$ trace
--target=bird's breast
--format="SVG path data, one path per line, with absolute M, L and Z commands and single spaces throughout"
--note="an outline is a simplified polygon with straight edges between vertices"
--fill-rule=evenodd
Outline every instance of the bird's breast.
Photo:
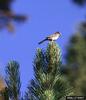
M 52 40 L 56 40 L 60 37 L 58 36 L 54 36 L 56 37 L 52 37 Z

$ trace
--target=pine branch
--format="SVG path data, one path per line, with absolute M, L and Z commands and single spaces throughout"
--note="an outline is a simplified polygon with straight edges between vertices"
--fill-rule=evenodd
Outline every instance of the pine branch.
M 50 42 L 48 45 L 46 50 L 41 49 L 37 49 L 37 52 L 33 63 L 35 64 L 33 65 L 34 71 L 34 79 L 32 79 L 30 85 L 29 84 L 28 89 L 26 93 L 26 97 L 25 100 L 59 100 L 63 98 L 65 98 L 66 95 L 70 95 L 68 94 L 71 93 L 69 84 L 67 82 L 64 78 L 64 76 L 63 78 L 60 71 L 61 61 L 61 52 L 59 46 L 53 42 Z
M 10 98 L 13 100 L 19 100 L 20 96 L 20 89 L 21 85 L 20 78 L 19 65 L 16 61 L 13 61 L 9 62 L 6 68 L 6 82 L 8 89 Z

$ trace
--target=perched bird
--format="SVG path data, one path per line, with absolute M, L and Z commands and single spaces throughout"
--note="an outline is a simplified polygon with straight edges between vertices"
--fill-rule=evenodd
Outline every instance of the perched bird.
M 43 40 L 38 43 L 39 44 L 43 43 L 43 42 L 48 40 L 49 41 L 54 41 L 58 39 L 61 35 L 61 33 L 60 32 L 56 32 L 51 35 L 47 37 Z
M 14 30 L 14 26 L 12 25 L 12 21 L 19 22 L 23 22 L 28 18 L 26 16 L 22 15 L 18 15 L 14 13 L 11 9 L 11 2 L 15 0 L 0 0 L 0 29 L 1 29 L 5 27 L 11 32 Z

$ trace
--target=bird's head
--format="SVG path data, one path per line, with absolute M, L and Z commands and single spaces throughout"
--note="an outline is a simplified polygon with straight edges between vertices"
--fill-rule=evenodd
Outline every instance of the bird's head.
M 61 33 L 59 32 L 56 32 L 54 33 L 58 35 L 61 36 Z

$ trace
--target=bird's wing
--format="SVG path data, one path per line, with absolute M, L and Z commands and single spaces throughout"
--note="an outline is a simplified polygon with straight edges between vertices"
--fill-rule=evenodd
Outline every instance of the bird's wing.
M 52 39 L 53 36 L 54 38 L 55 34 L 52 34 L 46 37 L 49 39 Z

